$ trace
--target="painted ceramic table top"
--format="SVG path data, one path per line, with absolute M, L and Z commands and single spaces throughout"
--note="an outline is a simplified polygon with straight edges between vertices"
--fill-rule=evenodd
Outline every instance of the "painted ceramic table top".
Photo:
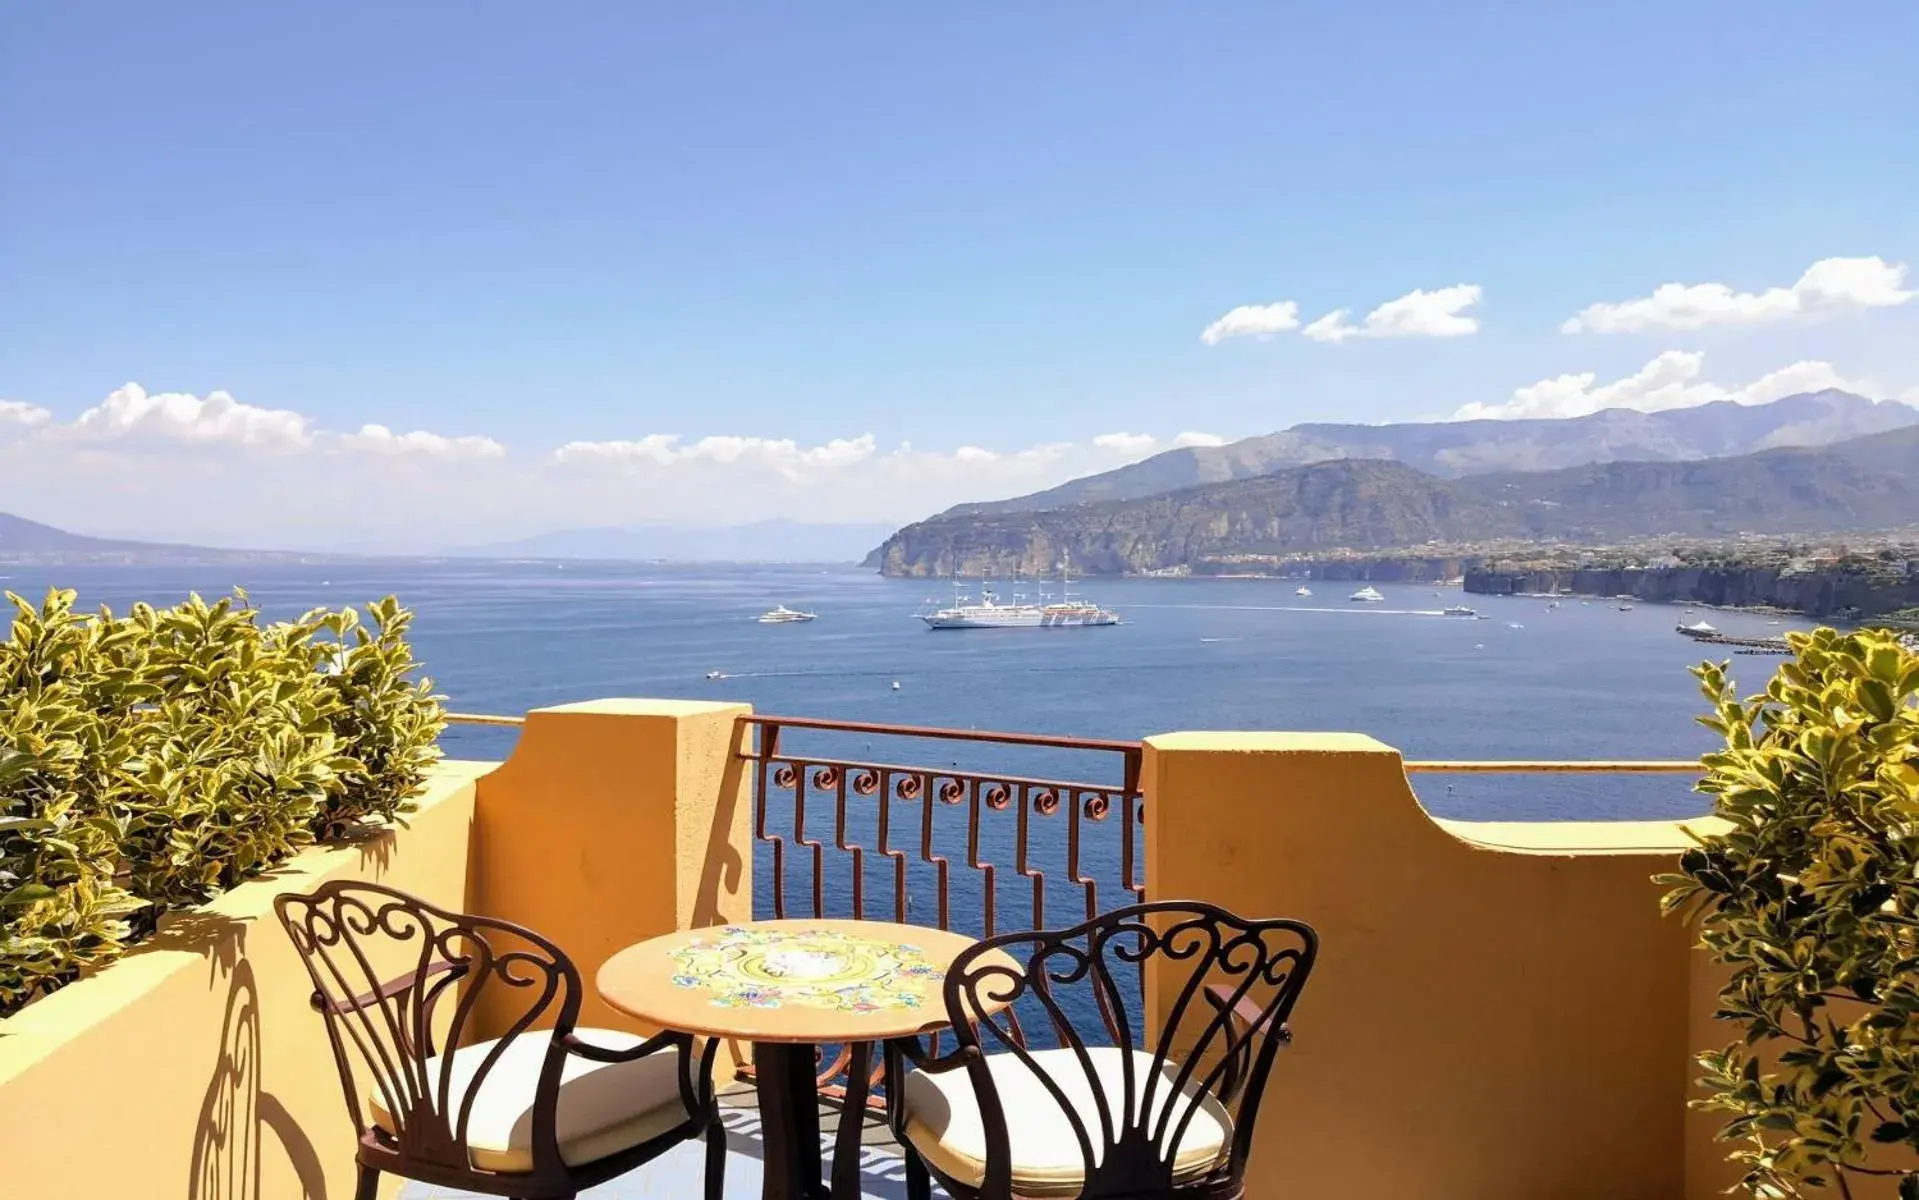
M 605 961 L 596 978 L 599 993 L 612 1007 L 651 1024 L 687 1032 L 748 1040 L 806 1042 L 867 1041 L 922 1032 L 948 1024 L 942 992 L 946 969 L 975 939 L 925 927 L 870 921 L 790 919 L 752 922 L 677 932 L 630 946 Z

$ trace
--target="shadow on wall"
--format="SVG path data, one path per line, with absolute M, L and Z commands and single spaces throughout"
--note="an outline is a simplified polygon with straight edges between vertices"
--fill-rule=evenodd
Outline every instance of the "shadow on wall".
M 692 923 L 696 927 L 723 923 L 727 919 L 721 908 L 721 896 L 740 893 L 747 860 L 740 847 L 735 846 L 731 837 L 736 811 L 747 794 L 742 786 L 745 763 L 738 751 L 745 738 L 750 736 L 743 722 L 735 727 L 736 744 L 730 747 L 713 815 L 701 873 L 695 895 Z
M 262 1200 L 263 1158 L 276 1147 L 290 1165 L 305 1200 L 325 1200 L 327 1193 L 323 1168 L 309 1139 L 280 1101 L 262 1087 L 260 1015 L 253 970 L 243 955 L 244 934 L 231 939 L 233 955 L 224 1020 L 215 1063 L 204 1095 L 195 1136 L 188 1193 L 190 1200 Z

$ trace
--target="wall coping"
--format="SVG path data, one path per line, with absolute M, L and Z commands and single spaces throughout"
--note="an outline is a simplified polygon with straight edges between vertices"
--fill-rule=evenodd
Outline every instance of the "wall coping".
M 742 702 L 729 701 L 684 700 L 651 698 L 604 698 L 530 709 L 528 715 L 555 714 L 680 717 L 698 716 L 748 707 Z
M 1461 841 L 1480 848 L 1507 853 L 1557 855 L 1649 855 L 1667 859 L 1697 844 L 1689 833 L 1702 837 L 1727 829 L 1726 821 L 1710 816 L 1668 821 L 1547 821 L 1501 822 L 1463 821 L 1428 816 L 1434 824 Z
M 201 906 L 163 917 L 157 934 L 101 969 L 27 1005 L 13 1016 L 0 1020 L 0 1089 L 30 1071 L 83 1031 L 134 1006 L 183 971 L 207 971 L 213 951 L 204 935 L 191 932 L 195 917 L 211 918 L 215 924 L 230 927 L 274 921 L 273 901 L 284 893 L 309 890 L 334 874 L 391 850 L 397 833 L 391 827 L 362 842 L 311 847 Z M 450 760 L 435 765 L 410 820 L 455 797 L 498 764 L 487 762 Z
M 1641 855 L 1665 860 L 1697 844 L 1694 838 L 1724 831 L 1726 824 L 1712 815 L 1672 820 L 1507 821 L 1472 821 L 1436 817 L 1425 808 L 1403 766 L 1403 755 L 1395 748 L 1366 734 L 1330 731 L 1192 731 L 1151 735 L 1142 743 L 1154 752 L 1297 756 L 1319 758 L 1362 755 L 1374 769 L 1383 769 L 1388 759 L 1422 818 L 1456 840 L 1477 849 L 1501 853 L 1546 856 Z
M 1186 731 L 1152 735 L 1143 739 L 1143 744 L 1157 750 L 1179 752 L 1366 754 L 1389 755 L 1396 759 L 1400 758 L 1399 750 L 1368 735 L 1349 732 L 1223 731 Z

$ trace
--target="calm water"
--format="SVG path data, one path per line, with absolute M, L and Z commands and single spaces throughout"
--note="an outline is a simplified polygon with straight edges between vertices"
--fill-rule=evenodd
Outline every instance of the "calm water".
M 940 584 L 884 579 L 855 568 L 413 563 L 409 564 L 144 568 L 0 567 L 0 586 L 35 597 L 53 582 L 80 589 L 83 604 L 176 601 L 193 588 L 212 595 L 240 583 L 273 616 L 395 592 L 418 612 L 416 645 L 435 680 L 457 710 L 511 714 L 551 703 L 614 695 L 734 698 L 774 714 L 1125 738 L 1181 729 L 1357 730 L 1421 758 L 1677 758 L 1697 755 L 1711 739 L 1691 721 L 1701 706 L 1686 669 L 1701 651 L 1673 632 L 1682 610 L 1648 604 L 1620 613 L 1610 603 L 1465 597 L 1491 620 L 1465 621 L 1415 614 L 1461 601 L 1458 590 L 1383 584 L 1384 605 L 1348 604 L 1352 584 L 1319 583 L 1305 600 L 1285 581 L 1093 580 L 1085 591 L 1123 614 L 1125 624 L 1103 629 L 929 632 L 910 615 Z M 1471 818 L 1618 818 L 1700 812 L 1700 800 L 1674 779 L 1422 777 L 1421 798 L 1438 814 Z M 511 732 L 462 728 L 447 735 L 450 754 L 497 758 L 511 750 Z M 820 613 L 812 624 L 761 626 L 751 619 L 778 602 Z M 1779 633 L 1764 617 L 1700 611 L 1727 633 Z M 1742 684 L 1757 685 L 1776 659 L 1735 659 Z M 954 752 L 929 745 L 913 761 L 942 762 Z

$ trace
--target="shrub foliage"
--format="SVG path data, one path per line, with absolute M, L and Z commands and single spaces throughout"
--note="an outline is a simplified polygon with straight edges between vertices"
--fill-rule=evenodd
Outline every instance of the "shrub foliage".
M 309 844 L 404 816 L 436 758 L 445 712 L 429 681 L 419 678 L 406 634 L 412 616 L 392 596 L 357 610 L 315 610 L 294 621 L 263 624 L 242 593 L 209 604 L 197 596 L 174 608 L 137 605 L 126 615 L 76 613 L 73 592 L 55 590 L 37 607 L 9 593 L 16 611 L 8 640 L 0 643 L 0 1015 L 117 956 L 169 910 L 200 904 Z
M 1702 944 L 1731 971 L 1715 1016 L 1743 1029 L 1738 1043 L 1700 1056 L 1707 1096 L 1697 1104 L 1730 1115 L 1722 1134 L 1746 1169 L 1743 1186 L 1755 1197 L 1789 1197 L 1829 1186 L 1846 1195 L 1863 1176 L 1894 1177 L 1903 1200 L 1919 1200 L 1919 845 L 1919 653 L 1887 632 L 1818 630 L 1789 636 L 1794 653 L 1761 694 L 1739 699 L 1724 664 L 1700 666 L 1695 672 L 1713 711 L 1701 721 L 1725 739 L 1724 748 L 1704 756 L 1702 788 L 1727 826 L 1685 854 L 1663 903 L 1696 919 Z

